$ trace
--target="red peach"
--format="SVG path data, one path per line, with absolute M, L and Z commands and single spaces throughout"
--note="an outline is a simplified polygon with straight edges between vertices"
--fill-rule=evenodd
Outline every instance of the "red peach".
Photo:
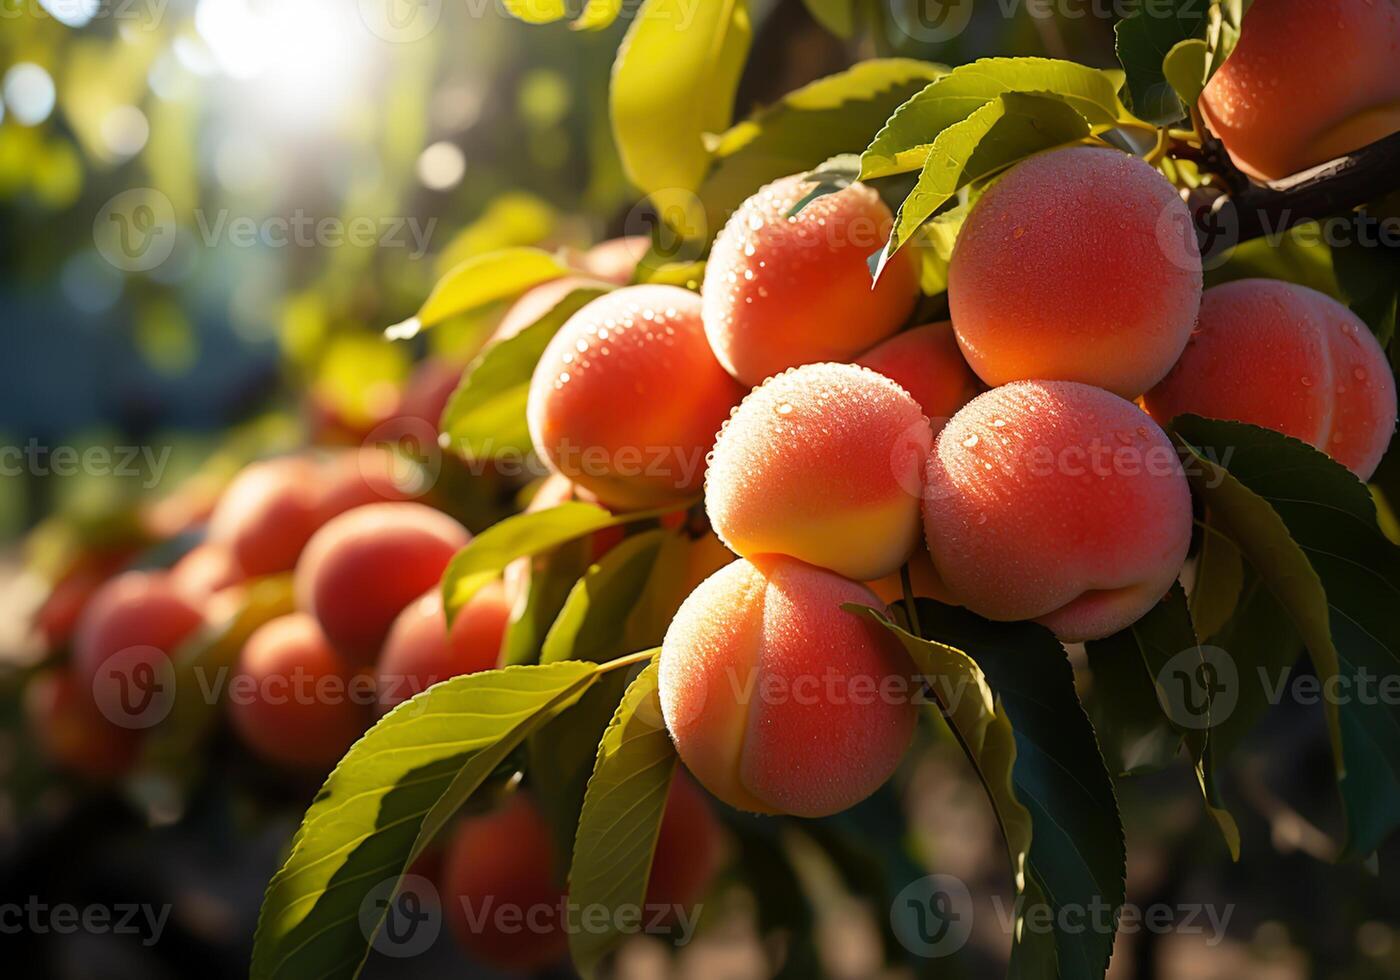
M 208 541 L 227 547 L 250 578 L 291 570 L 303 547 L 320 524 L 321 472 L 311 460 L 298 456 L 285 456 L 253 463 L 244 469 L 225 490 L 210 519 Z
M 894 381 L 911 394 L 929 420 L 936 433 L 953 414 L 981 391 L 980 383 L 963 356 L 949 320 L 907 330 L 879 344 L 856 359 L 855 363 L 872 369 Z
M 440 588 L 431 589 L 403 610 L 395 620 L 376 665 L 376 680 L 381 711 L 387 710 L 438 682 L 452 677 L 495 668 L 511 611 L 501 582 L 492 582 L 480 589 L 457 615 L 449 632 L 444 614 Z

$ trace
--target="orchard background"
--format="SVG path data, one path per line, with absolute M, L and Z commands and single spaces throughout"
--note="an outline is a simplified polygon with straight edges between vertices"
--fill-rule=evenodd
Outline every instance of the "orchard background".
M 0 955 L 13 976 L 1159 977 L 1400 976 L 1395 835 L 1400 818 L 1400 458 L 1384 452 L 1394 430 L 1400 240 L 1400 7 L 1392 0 L 643 0 L 357 0 L 6 0 L 0 7 L 0 312 L 6 356 L 0 399 Z

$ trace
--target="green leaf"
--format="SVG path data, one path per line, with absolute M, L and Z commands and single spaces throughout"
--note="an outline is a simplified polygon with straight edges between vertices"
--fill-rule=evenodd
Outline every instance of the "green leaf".
M 580 697 L 600 675 L 598 665 L 572 662 L 543 666 L 507 668 L 451 678 L 394 708 L 352 747 L 325 782 L 295 835 L 289 857 L 267 887 L 255 939 L 250 978 L 353 978 L 365 961 L 375 930 L 362 928 L 361 905 L 368 893 L 387 879 L 398 878 L 454 813 L 533 729 Z
M 1222 265 L 1205 271 L 1205 283 L 1208 288 L 1225 282 L 1248 278 L 1268 278 L 1281 279 L 1321 291 L 1334 298 L 1342 299 L 1333 268 L 1333 252 L 1323 241 L 1323 231 L 1316 222 L 1308 222 L 1290 229 L 1281 235 L 1273 235 L 1244 242 L 1233 248 Z
M 914 234 L 915 230 L 965 186 L 990 177 L 1033 153 L 1086 139 L 1090 134 L 1089 124 L 1071 105 L 1054 97 L 1007 92 L 994 98 L 963 120 L 942 131 L 934 141 L 915 186 L 900 207 L 891 236 L 880 260 L 881 267 Z
M 1195 0 L 1174 0 L 1169 9 L 1168 3 L 1142 0 L 1137 9 L 1115 25 L 1117 55 L 1125 71 L 1132 110 L 1138 117 L 1158 125 L 1170 124 L 1182 118 L 1186 110 L 1165 73 L 1164 63 L 1175 47 L 1182 41 L 1205 38 L 1207 25 L 1205 5 Z
M 526 594 L 524 607 L 513 613 L 503 643 L 501 662 L 502 666 L 538 662 L 544 639 L 563 606 L 574 584 L 587 570 L 590 541 L 580 538 L 557 547 L 547 553 L 519 560 L 530 563 L 522 584 Z M 505 574 L 509 578 L 513 572 L 508 568 Z
M 664 210 L 699 187 L 711 159 L 703 135 L 722 131 L 730 124 L 736 90 L 751 39 L 751 27 L 746 0 L 719 0 L 684 8 L 664 0 L 644 0 L 622 42 L 613 69 L 608 98 L 613 134 L 626 176 Z
M 858 150 L 867 144 L 897 106 L 948 70 L 942 66 L 912 59 L 893 58 L 864 61 L 844 71 L 810 82 L 729 129 L 715 142 L 715 166 L 699 189 L 711 235 L 718 229 L 730 214 L 762 185 L 787 175 L 811 170 L 833 157 Z
M 1044 58 L 986 58 L 957 68 L 931 83 L 898 108 L 862 154 L 862 180 L 922 169 L 940 134 L 970 117 L 1002 94 L 1017 93 L 1054 97 L 1071 107 L 1096 130 L 1136 122 L 1119 100 L 1113 80 L 1106 73 L 1071 62 Z
M 909 652 L 987 790 L 1004 832 L 1020 896 L 1010 974 L 1021 976 L 1103 977 L 1112 950 L 1118 909 L 1124 901 L 1125 855 L 1121 823 L 1109 776 L 1089 722 L 1075 692 L 1073 674 L 1064 651 L 1048 631 L 1029 623 L 990 623 L 962 609 L 917 599 L 918 621 L 928 639 L 922 639 L 894 625 L 877 612 L 852 605 L 845 608 L 870 617 L 892 631 Z M 1026 909 L 1047 904 L 1059 924 L 1061 908 L 1079 911 L 1084 927 L 1041 931 L 1025 919 Z M 1089 912 L 1102 907 L 1105 920 L 1096 924 Z
M 856 0 L 803 0 L 805 6 L 815 21 L 831 33 L 842 39 L 850 39 L 855 29 L 855 14 Z
M 1220 631 L 1230 619 L 1238 605 L 1244 582 L 1243 558 L 1233 542 L 1213 526 L 1208 513 L 1202 523 L 1203 533 L 1195 571 L 1195 582 L 1190 595 L 1190 614 L 1199 636 L 1210 637 Z
M 436 284 L 416 316 L 386 329 L 385 336 L 393 340 L 410 339 L 421 331 L 453 316 L 473 311 L 496 302 L 513 298 L 536 285 L 569 274 L 570 270 L 553 255 L 540 249 L 527 247 L 512 247 L 469 258 L 451 270 Z
M 567 16 L 567 6 L 564 0 L 503 0 L 503 5 L 507 13 L 516 18 L 530 24 L 545 24 L 555 22 Z
M 1162 70 L 1164 76 L 1182 102 L 1187 106 L 1194 105 L 1205 86 L 1210 55 L 1206 41 L 1194 37 L 1176 43 L 1163 59 Z
M 1352 311 L 1366 322 L 1383 347 L 1391 345 L 1396 332 L 1397 312 L 1400 308 L 1400 249 L 1357 235 L 1345 243 L 1331 248 L 1334 272 L 1340 289 Z M 1357 213 L 1358 230 L 1366 228 L 1372 218 L 1364 210 Z M 1374 233 L 1376 225 L 1368 225 Z
M 627 689 L 599 745 L 581 811 L 569 877 L 571 903 L 580 908 L 644 907 L 653 854 L 676 762 L 676 752 L 663 722 L 658 692 L 658 661 L 654 658 Z M 616 931 L 571 930 L 570 943 L 574 964 L 584 978 L 592 978 L 607 955 L 626 937 Z M 607 923 L 614 924 L 618 918 L 610 916 Z
M 446 407 L 441 420 L 441 431 L 445 444 L 469 459 L 478 460 L 505 456 L 520 459 L 532 449 L 526 414 L 530 382 L 536 365 L 553 336 L 571 315 L 607 290 L 602 288 L 582 287 L 572 290 L 539 319 L 513 336 L 490 345 L 469 365 Z
M 1347 813 L 1347 855 L 1362 857 L 1372 852 L 1400 822 L 1400 713 L 1382 697 L 1366 697 L 1365 687 L 1400 672 L 1400 618 L 1393 613 L 1400 594 L 1400 551 L 1381 534 L 1370 492 L 1347 469 L 1301 441 L 1259 427 L 1186 415 L 1174 419 L 1170 427 L 1183 450 L 1192 486 L 1236 544 L 1304 642 L 1324 690 L 1336 690 L 1340 696 L 1324 698 L 1340 792 Z
M 547 663 L 567 660 L 604 661 L 625 654 L 624 637 L 628 615 L 646 589 L 666 531 L 652 530 L 625 539 L 596 562 L 575 585 L 545 640 L 540 661 Z M 598 743 L 614 714 L 626 685 L 627 677 L 621 670 L 603 679 L 581 699 L 578 705 L 534 734 L 528 742 L 529 770 L 537 793 L 560 840 L 560 854 L 569 855 Z
M 500 521 L 477 536 L 451 560 L 442 578 L 443 603 L 449 623 L 480 588 L 500 575 L 508 564 L 516 559 L 539 554 L 600 529 L 640 517 L 632 514 L 617 517 L 595 504 L 570 501 L 541 511 L 521 513 Z

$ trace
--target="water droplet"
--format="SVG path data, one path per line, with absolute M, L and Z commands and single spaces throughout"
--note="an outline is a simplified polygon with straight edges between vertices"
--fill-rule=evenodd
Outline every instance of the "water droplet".
M 1358 366 L 1353 369 L 1352 374 L 1353 378 L 1358 381 L 1365 381 L 1367 377 L 1366 371 L 1362 367 Z
M 1006 421 L 1001 418 L 995 418 L 992 423 L 994 427 L 999 428 L 1006 426 Z
M 778 413 L 782 415 L 789 415 L 793 410 L 793 405 L 785 402 L 779 405 L 777 409 Z
M 1305 387 L 1311 387 L 1314 383 L 1313 379 L 1309 376 L 1304 375 L 1300 379 L 1300 384 Z
M 976 446 L 978 444 L 979 438 L 977 434 L 973 433 L 962 441 L 962 446 L 969 448 Z
M 1123 431 L 1117 431 L 1114 434 L 1117 441 L 1124 446 L 1130 446 L 1133 442 L 1133 437 L 1129 432 Z
M 978 515 L 976 520 L 976 524 L 980 526 L 986 524 L 988 519 L 987 515 L 984 512 Z

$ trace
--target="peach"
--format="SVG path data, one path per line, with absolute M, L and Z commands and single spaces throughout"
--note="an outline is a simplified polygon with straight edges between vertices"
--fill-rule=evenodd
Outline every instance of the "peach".
M 1167 592 L 1184 562 L 1192 525 L 1190 493 L 1176 453 L 1163 431 L 1135 405 L 1105 391 L 1075 382 L 1029 381 L 999 387 L 974 399 L 946 425 L 929 458 L 924 513 L 927 542 L 937 570 L 951 593 L 972 611 L 991 620 L 1037 620 L 1068 642 L 1105 637 L 1135 622 Z
M 192 601 L 200 602 L 218 592 L 242 582 L 245 576 L 231 549 L 222 545 L 205 542 L 194 547 L 177 561 L 170 570 L 170 580 L 175 589 Z
M 196 604 L 179 592 L 167 574 L 131 571 L 111 579 L 94 594 L 79 619 L 74 638 L 73 664 L 80 681 L 91 685 L 98 704 L 119 707 L 129 704 L 131 691 L 150 688 L 147 678 L 156 677 L 177 648 L 205 622 Z
M 113 724 L 100 711 L 92 699 L 91 691 L 69 670 L 61 669 L 38 673 L 29 681 L 25 691 L 25 710 L 30 726 L 41 749 L 56 765 L 96 782 L 109 782 L 123 777 L 135 764 L 139 751 L 139 736 L 136 731 Z
M 874 285 L 867 259 L 885 246 L 894 218 L 874 190 L 860 182 L 813 201 L 794 217 L 785 216 L 813 188 L 798 175 L 778 179 L 759 190 L 733 213 L 713 243 L 703 282 L 705 331 L 720 363 L 733 375 L 751 387 L 788 368 L 821 361 L 847 361 L 896 331 L 910 314 L 918 296 L 918 276 L 912 249 L 899 252 L 891 259 Z
M 456 617 L 449 632 L 444 613 L 440 589 L 434 587 L 404 609 L 395 620 L 376 665 L 376 679 L 381 710 L 387 710 L 438 682 L 456 676 L 490 669 L 496 666 L 510 611 L 503 585 L 494 581 L 478 591 Z
M 228 547 L 249 578 L 291 570 L 303 548 L 321 522 L 321 472 L 311 460 L 300 456 L 286 456 L 256 462 L 243 469 L 222 495 L 210 519 L 208 537 L 209 542 Z
M 918 548 L 909 560 L 910 580 L 913 595 L 917 598 L 930 598 L 945 604 L 954 605 L 959 603 L 941 579 L 929 553 L 925 548 Z M 865 583 L 887 606 L 902 603 L 904 599 L 903 579 L 901 573 L 897 571 L 882 578 Z
M 48 650 L 53 651 L 67 646 L 71 640 L 80 617 L 90 599 L 112 575 L 116 573 L 131 556 L 124 551 L 109 553 L 94 553 L 82 555 L 57 579 L 35 615 L 34 625 Z
M 419 481 L 419 476 L 414 469 L 415 464 L 384 446 L 366 446 L 355 449 L 339 450 L 321 463 L 322 485 L 317 519 L 323 523 L 338 515 L 367 504 L 411 499 Z
M 1163 426 L 1182 413 L 1246 422 L 1283 432 L 1326 452 L 1365 481 L 1373 474 L 1391 439 L 1396 420 L 1396 385 L 1383 349 L 1363 322 L 1345 307 L 1324 294 L 1297 284 L 1264 279 L 1245 279 L 1216 286 L 1204 293 L 1198 326 L 1177 366 L 1143 399 L 1147 411 Z
M 1279 179 L 1345 154 L 1400 130 L 1400 73 L 1395 67 L 1400 44 L 1400 7 L 1386 0 L 1336 0 L 1325 4 L 1306 0 L 1260 0 L 1248 9 L 1236 48 L 1206 86 L 1199 103 L 1210 129 L 1221 139 L 1235 164 L 1252 176 L 1263 179 Z
M 597 496 L 604 505 L 624 509 L 646 508 L 682 501 L 701 490 L 705 457 L 720 426 L 743 391 L 719 366 L 705 339 L 698 296 L 681 288 L 661 285 L 627 286 L 593 300 L 572 316 L 550 342 L 535 369 L 528 396 L 527 415 L 534 448 L 551 468 Z
M 373 686 L 367 677 L 360 677 L 332 647 L 314 618 L 304 613 L 293 613 L 267 622 L 250 636 L 241 651 L 234 677 L 228 688 L 228 710 L 232 726 L 250 749 L 267 760 L 289 768 L 327 772 L 369 725 Z
M 650 249 L 651 239 L 646 234 L 609 239 L 594 245 L 581 256 L 580 264 L 584 271 L 595 278 L 623 286 L 632 279 L 637 265 Z
M 714 879 L 722 860 L 722 834 L 718 820 L 703 794 L 685 772 L 677 768 L 671 782 L 661 824 L 658 833 L 645 898 L 646 904 L 656 907 L 667 906 L 684 909 L 692 907 L 704 897 Z
M 564 958 L 569 944 L 562 913 L 564 898 L 562 875 L 553 834 L 536 804 L 524 792 L 516 792 L 493 811 L 461 820 L 447 848 L 442 875 L 441 889 L 445 918 L 460 944 L 475 960 L 499 970 L 526 973 L 546 968 Z
M 1020 380 L 1070 380 L 1096 385 L 1133 400 L 1162 378 L 1180 356 L 1194 323 L 1202 289 L 1201 261 L 1187 207 L 1170 183 L 1140 159 L 1111 148 L 1072 147 L 1040 153 L 1014 166 L 975 203 L 958 236 L 949 267 L 948 296 L 953 326 L 969 365 L 988 386 Z
M 428 423 L 436 432 L 442 415 L 464 372 L 464 366 L 439 358 L 429 358 L 420 363 L 413 372 L 405 386 L 399 408 L 400 417 L 419 419 Z
M 470 541 L 470 534 L 452 517 L 418 503 L 392 502 L 362 506 L 331 519 L 311 538 L 295 570 L 295 591 L 299 607 L 315 616 L 334 648 L 357 666 L 368 664 L 379 651 L 396 617 L 409 603 L 437 584 L 450 559 Z
M 779 374 L 748 395 L 725 424 L 715 445 L 706 482 L 705 506 L 713 528 L 730 549 L 746 558 L 766 553 L 785 554 L 859 580 L 877 579 L 898 569 L 918 543 L 921 471 L 932 443 L 931 430 L 917 402 L 898 384 L 868 368 L 846 364 L 810 364 Z
M 659 669 L 660 697 L 665 724 L 687 769 L 717 798 L 741 810 L 815 817 L 836 813 L 869 796 L 890 776 L 911 740 L 917 716 L 910 660 L 894 638 L 876 624 L 842 608 L 848 602 L 881 609 L 882 605 L 870 589 L 830 572 L 784 556 L 769 555 L 732 562 L 708 578 L 685 600 L 664 636 Z
M 491 335 L 489 343 L 497 343 L 515 336 L 547 314 L 577 288 L 607 288 L 608 283 L 580 276 L 567 276 L 537 285 L 523 293 L 507 310 Z
M 879 344 L 856 359 L 855 363 L 872 369 L 894 381 L 911 394 L 937 432 L 953 414 L 982 390 L 978 379 L 966 362 L 949 320 L 909 329 Z

